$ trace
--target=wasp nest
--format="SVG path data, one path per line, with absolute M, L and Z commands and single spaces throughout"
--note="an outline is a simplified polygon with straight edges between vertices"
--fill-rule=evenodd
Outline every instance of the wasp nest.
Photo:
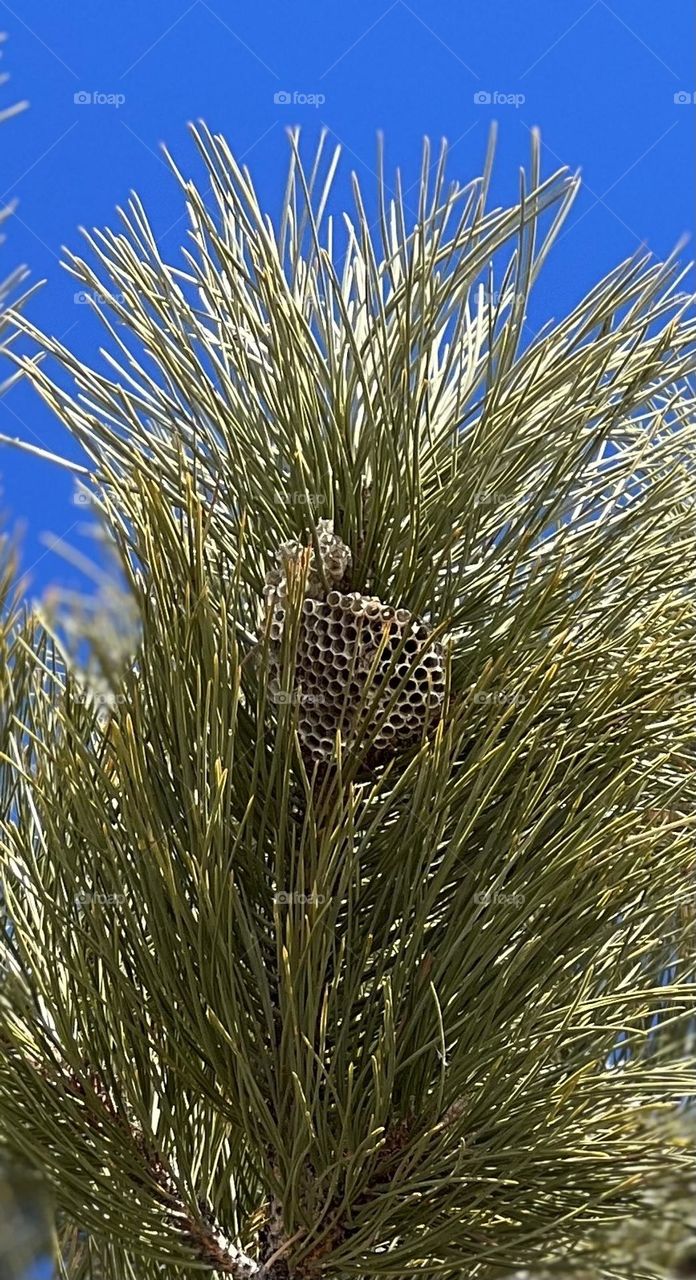
M 317 529 L 323 575 L 312 567 L 307 574 L 299 626 L 292 694 L 281 688 L 281 651 L 288 610 L 288 581 L 291 570 L 307 552 L 297 541 L 283 544 L 276 555 L 277 567 L 266 576 L 266 623 L 269 627 L 269 693 L 274 702 L 294 701 L 299 705 L 299 738 L 311 761 L 326 762 L 335 754 L 337 732 L 345 748 L 356 737 L 374 737 L 373 751 L 382 758 L 417 744 L 440 717 L 444 693 L 443 646 L 430 640 L 430 629 L 405 609 L 386 606 L 377 598 L 345 590 L 352 553 L 333 532 L 330 521 L 321 520 Z

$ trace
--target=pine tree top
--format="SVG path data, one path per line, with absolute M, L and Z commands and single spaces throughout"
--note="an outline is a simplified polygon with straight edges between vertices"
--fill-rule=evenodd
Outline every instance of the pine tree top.
M 657 1217 L 688 1188 L 694 1160 L 674 1110 L 693 1091 L 694 821 L 694 317 L 678 263 L 635 259 L 617 266 L 567 317 L 531 334 L 527 302 L 578 186 L 566 171 L 542 179 L 537 138 L 516 207 L 487 209 L 492 153 L 475 183 L 446 186 L 445 157 L 425 152 L 415 225 L 380 175 L 374 219 L 357 185 L 343 240 L 328 213 L 336 156 L 303 166 L 295 134 L 282 216 L 274 226 L 224 139 L 194 129 L 210 196 L 173 166 L 190 222 L 188 245 L 175 265 L 165 260 L 138 197 L 120 214 L 122 230 L 87 235 L 90 261 L 69 253 L 68 268 L 93 297 L 109 334 L 101 366 L 93 369 L 19 315 L 14 320 L 48 358 L 12 357 L 87 454 L 83 494 L 116 553 L 123 584 L 94 607 L 22 610 L 8 563 L 0 651 L 0 824 L 6 916 L 0 997 L 0 1123 L 5 1144 L 42 1169 L 56 1202 L 69 1280 L 150 1280 L 211 1274 L 268 1280 L 385 1276 L 498 1277 L 524 1269 L 584 1266 L 591 1246 L 597 1274 L 612 1275 L 615 1232 L 627 1215 Z M 322 646 L 302 630 L 308 600 L 332 609 L 329 594 L 384 610 L 371 648 L 346 635 L 347 617 L 321 617 L 350 664 L 365 660 L 349 733 L 332 721 L 319 759 L 305 749 L 299 671 L 319 671 Z M 374 748 L 420 660 L 431 654 L 443 668 L 437 712 L 400 750 Z M 340 554 L 335 583 L 327 575 L 329 543 Z

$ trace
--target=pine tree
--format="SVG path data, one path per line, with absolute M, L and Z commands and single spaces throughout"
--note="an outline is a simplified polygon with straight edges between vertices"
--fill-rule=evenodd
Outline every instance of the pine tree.
M 223 139 L 194 129 L 211 197 L 171 165 L 184 195 L 191 234 L 178 266 L 165 261 L 139 199 L 121 213 L 121 231 L 88 235 L 90 262 L 69 254 L 67 267 L 91 295 L 109 333 L 102 366 L 93 369 L 18 317 L 44 358 L 14 358 L 89 460 L 80 493 L 117 553 L 126 607 L 92 612 L 86 660 L 73 600 L 51 613 L 21 607 L 6 568 L 0 753 L 5 924 L 0 999 L 0 1123 L 5 1144 L 41 1168 L 55 1201 L 63 1275 L 71 1280 L 145 1280 L 225 1274 L 244 1280 L 540 1275 L 659 1276 L 665 1259 L 642 1256 L 638 1232 L 686 1204 L 664 1253 L 685 1242 L 693 1153 L 687 1100 L 693 1091 L 694 789 L 694 316 L 677 260 L 630 259 L 600 281 L 563 321 L 530 332 L 527 301 L 578 188 L 567 171 L 542 179 L 537 138 L 516 207 L 488 209 L 492 147 L 481 180 L 448 185 L 444 157 L 424 149 L 417 218 L 410 223 L 399 185 L 390 199 L 381 162 L 374 219 L 354 182 L 354 212 L 339 225 L 327 214 L 338 155 L 303 166 L 295 134 L 282 213 L 275 226 Z

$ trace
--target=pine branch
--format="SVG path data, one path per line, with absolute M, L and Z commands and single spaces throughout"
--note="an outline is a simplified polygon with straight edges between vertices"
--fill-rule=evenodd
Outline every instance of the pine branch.
M 108 366 L 93 370 L 27 320 L 17 321 L 53 362 L 9 355 L 87 453 L 91 510 L 118 557 L 98 610 L 65 596 L 35 617 L 16 607 L 11 570 L 0 638 L 0 839 L 7 912 L 0 1005 L 0 1126 L 44 1171 L 64 1220 L 83 1234 L 65 1263 L 66 1279 L 156 1280 L 208 1270 L 269 1280 L 497 1276 L 590 1267 L 620 1275 L 623 1219 L 657 1217 L 688 1186 L 693 1152 L 679 1135 L 680 1107 L 693 1092 L 695 747 L 693 707 L 696 324 L 677 261 L 622 263 L 565 317 L 533 335 L 525 326 L 529 298 L 578 185 L 565 171 L 542 180 L 537 140 L 520 204 L 488 211 L 489 159 L 481 180 L 445 189 L 444 155 L 433 166 L 426 147 L 416 225 L 380 180 L 374 226 L 359 188 L 341 247 L 327 211 L 336 164 L 322 154 L 305 170 L 294 135 L 285 204 L 276 230 L 222 138 L 194 131 L 212 198 L 176 170 L 193 233 L 182 261 L 167 262 L 137 198 L 122 215 L 123 232 L 88 236 L 91 260 L 68 259 L 82 285 L 104 299 Z M 411 715 L 431 671 L 438 717 Z

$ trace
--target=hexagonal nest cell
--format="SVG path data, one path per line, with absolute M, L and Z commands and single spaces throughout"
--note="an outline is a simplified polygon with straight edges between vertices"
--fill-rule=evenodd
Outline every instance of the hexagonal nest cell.
M 419 744 L 436 725 L 441 715 L 445 688 L 443 645 L 430 639 L 431 630 L 407 610 L 386 605 L 376 597 L 345 589 L 351 566 L 351 551 L 333 532 L 331 521 L 321 520 L 317 530 L 323 574 L 316 569 L 316 552 L 304 584 L 292 693 L 281 690 L 281 654 L 288 611 L 289 579 L 302 571 L 302 559 L 312 554 L 297 541 L 282 544 L 276 555 L 276 567 L 266 577 L 263 629 L 268 628 L 269 691 L 272 702 L 294 701 L 299 705 L 299 737 L 304 752 L 313 763 L 327 763 L 335 756 L 337 732 L 344 750 L 375 733 L 371 755 L 383 760 Z

